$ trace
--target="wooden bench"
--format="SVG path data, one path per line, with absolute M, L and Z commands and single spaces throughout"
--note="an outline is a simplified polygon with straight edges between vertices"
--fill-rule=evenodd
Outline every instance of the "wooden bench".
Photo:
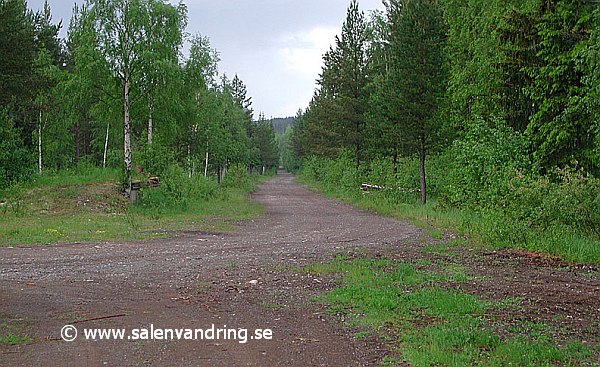
M 130 203 L 134 203 L 137 199 L 139 195 L 139 191 L 144 187 L 152 188 L 156 188 L 160 187 L 160 181 L 159 177 L 153 176 L 150 176 L 147 181 L 136 180 L 131 182 L 131 191 L 129 194 Z

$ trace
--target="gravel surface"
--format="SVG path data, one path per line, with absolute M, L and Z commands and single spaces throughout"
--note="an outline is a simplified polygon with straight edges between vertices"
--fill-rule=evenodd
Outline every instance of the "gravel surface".
M 265 206 L 265 215 L 260 219 L 240 223 L 236 231 L 225 233 L 186 232 L 175 238 L 144 242 L 77 244 L 60 245 L 0 247 L 0 334 L 29 335 L 34 341 L 14 346 L 0 346 L 0 366 L 375 366 L 391 349 L 378 340 L 353 338 L 351 329 L 337 318 L 328 315 L 323 306 L 311 301 L 312 297 L 335 286 L 333 279 L 316 277 L 290 270 L 309 263 L 328 260 L 339 254 L 351 256 L 384 256 L 418 264 L 431 264 L 429 270 L 448 264 L 463 267 L 475 280 L 459 285 L 464 290 L 490 300 L 514 299 L 520 307 L 495 316 L 509 324 L 541 320 L 558 327 L 565 339 L 573 337 L 591 344 L 600 342 L 600 278 L 596 269 L 588 266 L 574 266 L 526 252 L 475 250 L 454 247 L 450 252 L 423 251 L 425 246 L 440 245 L 455 235 L 447 232 L 442 240 L 433 240 L 416 226 L 355 209 L 348 205 L 335 202 L 292 182 L 292 175 L 282 174 L 261 185 L 252 198 Z M 74 324 L 82 334 L 83 328 L 151 328 L 210 328 L 213 324 L 218 328 L 272 329 L 272 340 L 248 340 L 246 344 L 233 340 L 161 341 L 157 340 L 87 341 L 80 337 L 74 342 L 60 340 L 60 329 L 67 324 Z
M 327 286 L 308 276 L 278 269 L 297 266 L 342 253 L 412 241 L 420 237 L 420 230 L 414 226 L 353 209 L 347 205 L 333 202 L 292 183 L 292 175 L 283 174 L 263 184 L 252 198 L 265 206 L 265 215 L 262 219 L 240 223 L 238 230 L 228 233 L 190 233 L 171 239 L 146 242 L 0 247 L 0 313 L 8 333 L 33 336 L 31 344 L 1 348 L 0 365 L 21 366 L 117 366 L 350 366 L 367 365 L 377 358 L 376 351 L 353 339 L 346 328 L 308 300 L 313 293 Z M 213 324 L 218 327 L 273 329 L 273 339 L 240 343 L 236 341 L 84 341 L 80 338 L 70 343 L 59 340 L 62 325 L 74 323 L 81 328 L 147 328 L 151 324 L 164 328 L 208 328 Z

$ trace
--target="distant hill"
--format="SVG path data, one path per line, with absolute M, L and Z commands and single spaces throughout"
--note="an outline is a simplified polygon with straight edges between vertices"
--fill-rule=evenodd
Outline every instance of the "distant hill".
M 286 117 L 284 118 L 276 118 L 269 120 L 272 124 L 274 128 L 275 132 L 280 134 L 284 133 L 287 127 L 290 126 L 294 125 L 296 121 L 296 117 Z

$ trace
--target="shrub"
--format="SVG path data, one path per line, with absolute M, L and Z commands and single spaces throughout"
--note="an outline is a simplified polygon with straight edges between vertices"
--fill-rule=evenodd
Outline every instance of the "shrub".
M 556 170 L 556 180 L 552 180 L 548 177 L 530 177 L 523 175 L 517 175 L 510 182 L 512 189 L 507 198 L 507 204 L 504 209 L 505 215 L 513 221 L 526 223 L 528 227 L 543 230 L 554 229 L 558 227 L 578 231 L 600 237 L 600 179 L 585 175 L 580 171 L 570 169 Z
M 35 164 L 32 155 L 29 154 L 23 145 L 20 137 L 17 131 L 14 127 L 13 122 L 9 115 L 6 111 L 0 110 L 0 189 L 7 187 L 17 182 L 28 180 L 33 175 Z
M 213 178 L 207 178 L 203 176 L 195 176 L 189 179 L 178 165 L 173 164 L 168 167 L 161 178 L 161 187 L 153 189 L 147 188 L 142 189 L 139 201 L 136 206 L 147 209 L 178 209 L 183 210 L 187 208 L 190 204 L 194 203 L 207 201 L 219 194 L 219 186 Z
M 172 168 L 172 162 L 175 162 L 174 154 L 170 148 L 163 146 L 158 143 L 151 144 L 145 144 L 137 154 L 137 162 L 142 167 L 143 171 L 155 176 L 164 176 L 167 171 Z
M 468 206 L 472 208 L 489 208 L 505 206 L 505 199 L 510 190 L 509 184 L 510 180 L 517 172 L 527 169 L 530 165 L 527 150 L 527 141 L 523 136 L 514 132 L 500 121 L 496 121 L 496 127 L 491 127 L 483 121 L 479 120 L 473 124 L 463 139 L 455 141 L 450 151 L 452 161 L 449 172 L 447 192 L 444 198 L 447 203 L 457 206 Z
M 349 150 L 342 150 L 337 158 L 333 160 L 331 159 L 315 157 L 308 157 L 304 163 L 302 175 L 308 179 L 322 184 L 330 190 L 332 189 L 343 192 L 356 192 L 366 176 L 364 167 L 357 171 L 355 165 L 353 156 Z
M 226 187 L 245 189 L 250 190 L 253 182 L 250 174 L 246 166 L 241 164 L 235 164 L 228 167 L 227 172 L 223 178 L 223 186 Z

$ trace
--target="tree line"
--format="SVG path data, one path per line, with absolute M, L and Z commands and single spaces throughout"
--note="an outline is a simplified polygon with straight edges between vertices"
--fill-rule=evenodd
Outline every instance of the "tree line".
M 594 0 L 385 0 L 385 11 L 374 11 L 368 17 L 354 0 L 350 4 L 340 35 L 323 58 L 323 68 L 318 80 L 318 87 L 307 109 L 298 114 L 298 122 L 287 143 L 297 157 L 306 162 L 312 157 L 336 158 L 341 155 L 352 156 L 356 178 L 373 171 L 374 163 L 388 159 L 392 177 L 398 178 L 399 160 L 416 158 L 422 203 L 427 202 L 427 167 L 445 165 L 443 186 L 440 177 L 433 178 L 435 193 L 452 205 L 497 203 L 503 201 L 501 179 L 522 175 L 533 179 L 547 178 L 554 182 L 561 181 L 567 169 L 587 178 L 600 175 L 600 124 L 599 91 L 600 9 Z
M 211 46 L 208 38 L 200 35 L 186 36 L 187 10 L 183 3 L 173 5 L 164 0 L 87 0 L 80 6 L 75 5 L 65 39 L 60 38 L 61 23 L 53 23 L 51 10 L 47 2 L 40 12 L 29 11 L 25 0 L 0 0 L 0 184 L 1 188 L 46 172 L 86 165 L 123 168 L 127 183 L 138 170 L 159 176 L 167 164 L 176 163 L 190 176 L 215 174 L 220 178 L 229 165 L 241 165 L 263 171 L 278 164 L 277 147 L 273 128 L 261 115 L 258 122 L 253 120 L 252 102 L 244 83 L 236 74 L 232 79 L 218 71 L 219 53 Z M 185 42 L 189 42 L 189 54 L 183 58 L 182 51 Z

